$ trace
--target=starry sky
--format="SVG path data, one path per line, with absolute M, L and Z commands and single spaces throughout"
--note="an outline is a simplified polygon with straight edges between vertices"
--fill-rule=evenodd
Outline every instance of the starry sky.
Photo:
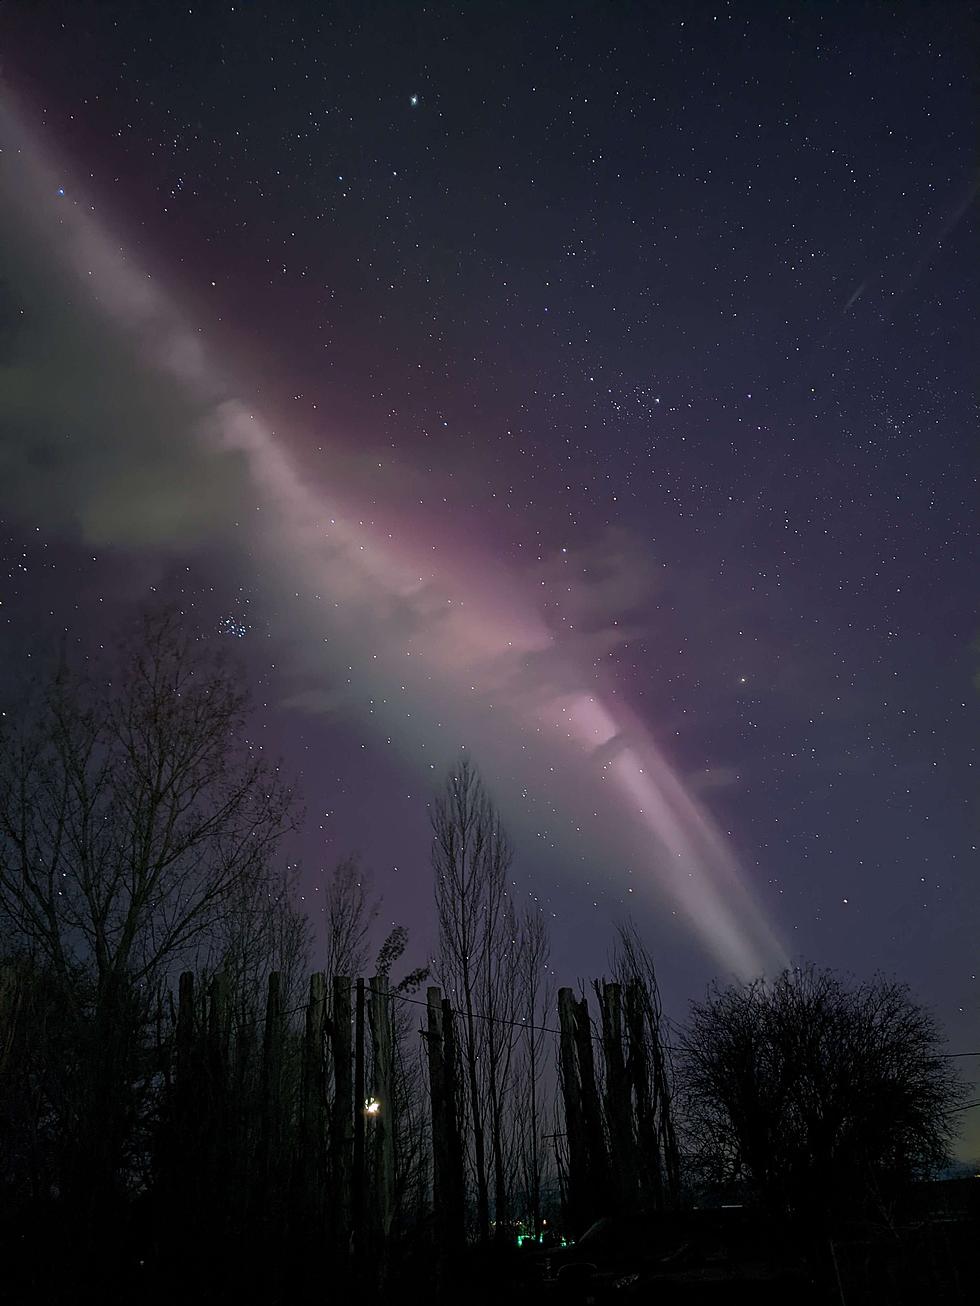
M 52 1 L 0 5 L 0 649 L 5 693 L 60 639 L 84 655 L 137 603 L 172 598 L 203 637 L 232 644 L 256 693 L 250 741 L 299 780 L 307 818 L 291 849 L 313 917 L 324 870 L 353 849 L 372 867 L 387 918 L 409 924 L 420 959 L 432 945 L 427 804 L 461 749 L 479 765 L 515 843 L 514 892 L 552 920 L 554 969 L 563 983 L 604 969 L 614 921 L 631 912 L 655 951 L 668 1012 L 678 1017 L 711 977 L 770 972 L 792 959 L 899 976 L 940 1015 L 956 1053 L 980 1049 L 978 962 L 978 568 L 975 235 L 977 186 L 969 8 L 957 4 L 303 3 L 154 5 Z M 964 1113 L 961 1155 L 980 1155 L 980 1111 Z M 957 1062 L 974 1080 L 980 1057 Z

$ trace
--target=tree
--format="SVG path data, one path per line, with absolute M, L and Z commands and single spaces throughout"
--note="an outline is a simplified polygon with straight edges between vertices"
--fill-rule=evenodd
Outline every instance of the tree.
M 72 1084 L 75 1154 L 64 1181 L 92 1204 L 116 1184 L 152 1072 L 144 1039 L 147 1020 L 162 988 L 182 965 L 204 961 L 235 906 L 260 899 L 279 840 L 291 823 L 291 796 L 272 768 L 250 749 L 245 739 L 248 699 L 223 657 L 186 634 L 175 609 L 146 613 L 133 637 L 122 641 L 115 664 L 89 679 L 62 665 L 27 706 L 10 704 L 0 726 L 0 920 L 13 947 L 52 977 L 72 1018 L 83 1074 Z
M 427 964 L 413 969 L 396 982 L 392 980 L 392 970 L 401 960 L 410 940 L 406 927 L 396 924 L 385 938 L 374 962 L 372 985 L 380 983 L 385 986 L 390 1017 L 392 1041 L 392 1060 L 389 1089 L 390 1100 L 381 1104 L 386 1126 L 392 1131 L 394 1171 L 393 1205 L 397 1232 L 402 1232 L 414 1222 L 421 1220 L 424 1203 L 419 1197 L 424 1191 L 427 1174 L 425 1099 L 422 1083 L 422 1050 L 415 1032 L 417 1009 L 415 1003 L 403 1000 L 418 991 L 428 978 L 429 968 Z
M 677 1199 L 679 1187 L 679 1155 L 673 1114 L 674 1078 L 672 1060 L 654 963 L 633 922 L 618 925 L 613 956 L 613 974 L 625 997 L 626 1056 L 622 1074 L 633 1123 L 626 1135 L 636 1142 L 635 1174 L 641 1202 L 654 1209 L 672 1205 Z
M 230 998 L 240 1019 L 264 1006 L 269 973 L 280 975 L 284 1009 L 291 1012 L 299 1008 L 306 995 L 312 948 L 312 926 L 301 906 L 296 868 L 288 868 L 283 872 L 269 865 L 263 874 L 243 878 L 211 932 L 208 963 L 199 979 L 206 982 L 209 973 L 222 974 Z
M 337 863 L 325 887 L 320 910 L 325 919 L 325 970 L 327 975 L 354 977 L 364 974 L 367 966 L 371 927 L 380 910 L 380 899 L 373 897 L 371 872 L 363 868 L 357 855 L 348 855 Z
M 490 1235 L 489 1167 L 492 1163 L 497 1227 L 502 1230 L 507 1206 L 507 1163 L 503 1105 L 508 1089 L 515 1038 L 517 927 L 506 881 L 513 854 L 498 815 L 474 766 L 464 757 L 451 772 L 432 809 L 432 858 L 439 937 L 436 974 L 462 1018 L 461 1047 L 466 1110 L 472 1133 L 478 1237 L 483 1241 Z
M 950 1137 L 950 1113 L 959 1098 L 958 1082 L 942 1052 L 941 1031 L 931 1014 L 913 1001 L 906 986 L 885 978 L 850 985 L 830 971 L 808 966 L 786 970 L 774 980 L 712 988 L 704 1002 L 695 1004 L 681 1041 L 684 1085 L 692 1135 L 702 1156 L 712 1163 L 717 1178 L 745 1178 L 756 1198 L 775 1212 L 824 1222 L 833 1211 L 883 1209 L 909 1180 L 933 1171 L 944 1162 Z
M 545 1043 L 551 1036 L 546 1024 L 553 1004 L 553 986 L 549 967 L 550 941 L 543 913 L 539 910 L 527 910 L 522 920 L 516 967 L 519 1018 L 522 1028 L 522 1053 L 515 1084 L 519 1164 L 525 1220 L 535 1238 L 540 1234 L 542 1226 L 541 1192 L 545 1163 L 545 1150 L 542 1145 L 544 1094 L 543 1080 L 546 1062 Z

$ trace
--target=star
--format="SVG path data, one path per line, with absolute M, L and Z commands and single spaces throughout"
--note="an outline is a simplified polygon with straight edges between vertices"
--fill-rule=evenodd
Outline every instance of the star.
M 417 107 L 419 103 L 419 98 L 418 94 L 412 94 L 409 98 L 409 102 L 412 107 Z

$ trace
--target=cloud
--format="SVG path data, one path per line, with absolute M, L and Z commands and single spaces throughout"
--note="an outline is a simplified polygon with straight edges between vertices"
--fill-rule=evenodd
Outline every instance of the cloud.
M 435 555 L 413 530 L 362 520 L 341 473 L 325 488 L 313 483 L 263 415 L 235 394 L 191 327 L 83 206 L 72 202 L 59 210 L 54 176 L 28 141 L 6 179 L 10 211 L 21 215 L 4 257 L 16 319 L 27 319 L 8 344 L 0 392 L 6 451 L 0 473 L 7 508 L 94 541 L 161 550 L 217 541 L 249 571 L 258 602 L 288 649 L 293 681 L 286 700 L 304 713 L 358 712 L 362 725 L 390 738 L 417 767 L 420 754 L 443 761 L 465 745 L 493 768 L 518 819 L 531 789 L 559 844 L 582 857 L 581 814 L 590 811 L 589 855 L 645 869 L 644 885 L 679 914 L 713 956 L 744 975 L 784 961 L 782 950 L 710 813 L 677 775 L 645 726 L 596 680 L 595 661 L 642 626 L 659 590 L 662 570 L 644 547 L 619 530 L 567 548 L 525 575 L 511 576 L 485 555 L 448 546 Z M 12 125 L 0 117 L 4 150 Z
M 220 450 L 197 438 L 215 408 L 218 395 L 177 383 L 201 368 L 192 335 L 170 331 L 155 295 L 141 291 L 138 275 L 100 255 L 90 257 L 97 296 L 86 295 L 75 261 L 82 251 L 100 248 L 93 239 L 65 241 L 65 225 L 36 218 L 46 199 L 37 193 L 44 180 L 44 167 L 29 164 L 25 149 L 18 151 L 10 115 L 1 115 L 0 136 L 5 164 L 0 199 L 0 394 L 0 502 L 6 515 L 32 525 L 77 533 L 90 544 L 182 549 L 230 532 L 248 497 L 247 472 L 240 454 Z M 146 365 L 156 354 L 161 365 Z

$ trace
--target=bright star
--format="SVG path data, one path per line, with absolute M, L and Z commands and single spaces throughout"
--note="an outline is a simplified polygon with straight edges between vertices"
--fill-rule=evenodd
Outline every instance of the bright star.
M 416 94 L 412 94 L 410 97 L 410 105 L 415 108 L 419 102 L 419 96 Z

